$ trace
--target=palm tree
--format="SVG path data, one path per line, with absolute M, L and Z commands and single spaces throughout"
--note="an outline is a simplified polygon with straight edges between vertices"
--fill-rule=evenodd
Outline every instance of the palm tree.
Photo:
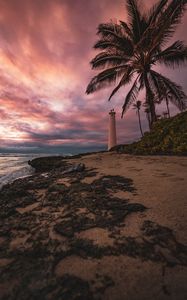
M 163 117 L 164 119 L 168 118 L 168 112 L 166 111 L 163 112 Z
M 145 110 L 144 111 L 146 114 L 147 120 L 149 125 L 149 129 L 151 129 L 151 121 L 150 114 L 150 110 L 146 103 L 144 103 Z
M 142 136 L 143 138 L 143 133 L 141 124 L 140 111 L 142 102 L 139 100 L 137 101 L 133 104 L 133 108 L 137 110 L 136 111 L 138 115 L 139 124 L 140 130 Z
M 167 115 L 170 119 L 171 115 L 170 116 L 169 102 L 173 103 L 171 102 L 173 102 L 172 95 L 171 96 L 169 92 L 165 90 L 164 92 L 163 90 L 163 95 L 162 99 L 158 99 L 157 102 L 159 104 L 161 104 L 163 100 L 165 100 L 167 111 Z M 175 102 L 174 100 L 174 104 L 175 106 Z
M 170 94 L 168 93 L 167 93 L 165 98 L 167 110 L 168 117 L 170 118 L 171 117 L 170 113 L 169 104 L 169 100 L 172 100 L 172 98 Z
M 169 119 L 171 116 L 170 117 L 169 103 L 169 97 L 170 97 L 167 93 L 166 98 L 166 102 L 167 112 Z
M 102 51 L 91 61 L 92 68 L 97 70 L 102 68 L 102 71 L 92 78 L 86 90 L 87 94 L 92 93 L 113 83 L 116 85 L 109 98 L 109 100 L 113 97 L 120 88 L 129 84 L 133 81 L 132 85 L 125 98 L 122 110 L 122 117 L 127 110 L 137 98 L 138 92 L 145 88 L 146 96 L 146 104 L 150 111 L 151 119 L 151 124 L 157 120 L 155 108 L 156 103 L 156 99 L 163 99 L 163 89 L 172 95 L 173 102 L 182 112 L 186 107 L 186 96 L 181 87 L 173 81 L 154 70 L 154 66 L 159 63 L 171 67 L 179 66 L 187 61 L 187 48 L 182 41 L 177 41 L 168 47 L 164 47 L 170 37 L 174 34 L 176 27 L 180 22 L 186 8 L 187 0 L 160 0 L 147 13 L 142 13 L 142 5 L 140 9 L 139 0 L 126 0 L 126 6 L 129 19 L 128 23 L 123 21 L 100 24 L 98 28 L 99 39 L 93 47 Z

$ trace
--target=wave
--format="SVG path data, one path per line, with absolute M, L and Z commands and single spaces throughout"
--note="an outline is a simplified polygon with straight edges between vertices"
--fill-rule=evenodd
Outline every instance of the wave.
M 0 188 L 1 190 L 2 186 L 12 182 L 16 179 L 22 177 L 28 176 L 32 174 L 34 171 L 31 166 L 28 165 L 28 160 L 34 158 L 34 155 L 30 154 L 25 155 L 15 154 L 10 154 L 0 153 Z
M 12 182 L 17 179 L 20 178 L 32 175 L 34 173 L 34 169 L 32 167 L 28 166 L 25 166 L 21 168 L 0 177 L 0 189 L 5 185 Z
M 56 156 L 61 155 L 73 155 L 69 153 L 67 154 L 52 154 L 46 153 L 38 154 L 28 153 L 30 154 L 10 153 L 0 153 L 0 189 L 1 189 L 3 185 L 13 182 L 14 180 L 19 178 L 22 177 L 28 176 L 33 174 L 34 170 L 31 166 L 28 165 L 28 161 L 33 159 L 37 157 Z
M 29 154 L 15 153 L 0 153 L 0 157 L 25 157 L 36 156 L 36 154 L 29 153 Z

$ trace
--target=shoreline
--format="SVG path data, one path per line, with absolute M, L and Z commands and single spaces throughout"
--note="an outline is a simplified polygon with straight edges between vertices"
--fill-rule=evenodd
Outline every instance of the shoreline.
M 145 299 L 175 299 L 184 300 L 187 295 L 186 283 L 187 267 L 186 202 L 187 188 L 184 183 L 187 178 L 186 170 L 187 164 L 187 158 L 175 156 L 135 156 L 111 152 L 97 153 L 63 159 L 55 169 L 48 165 L 48 169 L 36 173 L 28 178 L 18 179 L 11 184 L 4 186 L 0 194 L 1 201 L 0 260 L 0 265 L 3 276 L 0 280 L 0 290 L 4 298 L 13 300 L 15 293 L 21 299 L 36 299 L 38 295 L 42 295 L 43 299 L 73 299 L 108 300 L 120 300 L 126 298 L 130 300 Z
M 108 151 L 109 150 L 107 150 L 92 152 L 81 153 L 73 155 L 67 156 L 60 155 L 52 156 L 42 156 L 28 161 L 28 164 L 32 167 L 37 171 L 41 172 L 45 167 L 44 165 L 46 164 L 46 168 L 50 169 L 49 170 L 57 168 L 59 166 L 60 168 L 60 163 L 62 163 L 62 165 L 65 160 L 73 160 L 80 159 L 84 157 L 88 157 L 95 154 L 95 155 L 99 154 L 108 153 L 112 153 L 121 155 L 121 154 L 133 157 L 137 157 L 136 156 L 144 158 L 148 157 L 169 157 L 173 158 L 182 157 L 187 157 L 187 153 L 185 154 L 174 154 L 168 153 L 148 154 L 140 154 L 134 155 L 136 154 L 126 153 L 120 152 L 120 146 L 122 145 L 118 145 L 119 149 L 115 148 Z
M 120 147 L 125 145 L 119 145 L 109 151 L 107 150 L 98 151 L 90 152 L 85 152 L 72 155 L 62 155 L 58 154 L 54 155 L 49 155 L 49 157 L 46 153 L 44 156 L 40 156 L 27 161 L 25 161 L 26 166 L 28 165 L 32 167 L 33 171 L 33 173 L 26 175 L 15 177 L 16 178 L 10 180 L 9 182 L 7 179 L 5 183 L 0 183 L 0 190 L 6 185 L 14 182 L 14 181 L 23 177 L 28 177 L 35 173 L 40 172 L 47 170 L 51 170 L 56 168 L 60 166 L 59 161 L 63 164 L 64 160 L 75 160 L 77 159 L 95 154 L 99 154 L 111 152 L 118 154 L 122 154 L 131 156 L 150 157 L 174 157 L 172 158 L 179 157 L 187 157 L 187 154 L 180 154 L 176 155 L 176 154 L 167 153 L 149 154 L 150 155 L 145 154 L 141 154 L 137 155 L 128 153 L 124 153 L 120 151 Z M 20 171 L 19 169 L 18 172 Z M 12 174 L 11 172 L 10 175 Z

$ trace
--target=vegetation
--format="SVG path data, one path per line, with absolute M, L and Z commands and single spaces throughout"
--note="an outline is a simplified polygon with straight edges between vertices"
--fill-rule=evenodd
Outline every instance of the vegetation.
M 160 154 L 183 155 L 187 155 L 187 112 L 179 114 L 174 117 L 157 121 L 153 126 L 150 132 L 146 132 L 141 140 L 137 142 L 127 145 L 120 145 L 113 148 L 112 150 L 116 150 L 123 153 L 148 155 L 151 154 Z
M 177 26 L 180 22 L 185 10 L 187 2 L 186 0 L 160 0 L 147 12 L 143 12 L 138 0 L 126 0 L 126 6 L 129 19 L 128 23 L 123 21 L 100 24 L 98 28 L 99 39 L 93 47 L 101 51 L 91 62 L 92 68 L 97 70 L 99 69 L 103 70 L 92 79 L 87 88 L 87 93 L 90 94 L 113 83 L 116 85 L 109 98 L 109 100 L 117 93 L 120 88 L 133 82 L 131 87 L 125 99 L 122 109 L 122 117 L 127 110 L 137 99 L 138 93 L 144 89 L 146 94 L 145 103 L 150 113 L 150 126 L 157 120 L 157 118 L 155 106 L 167 98 L 167 106 L 169 101 L 173 103 L 181 112 L 186 108 L 186 96 L 181 87 L 177 84 L 153 69 L 158 63 L 170 67 L 174 67 L 182 65 L 187 61 L 187 48 L 182 41 L 177 41 L 166 47 L 167 42 L 173 35 Z

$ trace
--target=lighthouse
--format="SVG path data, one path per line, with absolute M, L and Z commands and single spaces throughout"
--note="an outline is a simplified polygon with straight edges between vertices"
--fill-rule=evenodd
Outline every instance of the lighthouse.
M 117 144 L 116 137 L 116 127 L 115 114 L 116 114 L 113 108 L 109 113 L 109 129 L 108 144 L 108 150 L 109 150 Z

